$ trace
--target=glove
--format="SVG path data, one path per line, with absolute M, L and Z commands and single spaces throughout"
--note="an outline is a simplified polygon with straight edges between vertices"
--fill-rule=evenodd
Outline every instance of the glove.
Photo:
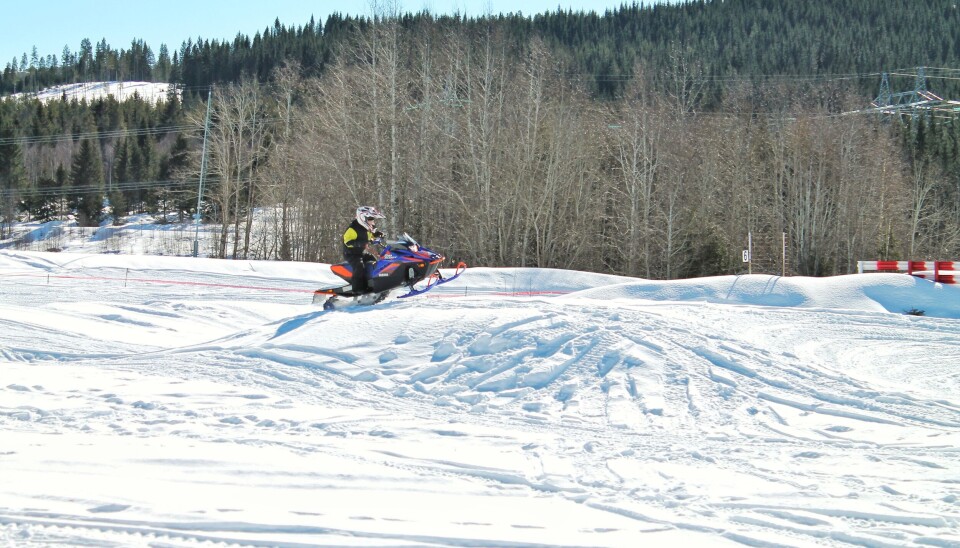
M 374 238 L 377 239 L 382 239 L 386 236 L 385 235 L 382 231 L 378 230 L 376 230 L 373 234 Z

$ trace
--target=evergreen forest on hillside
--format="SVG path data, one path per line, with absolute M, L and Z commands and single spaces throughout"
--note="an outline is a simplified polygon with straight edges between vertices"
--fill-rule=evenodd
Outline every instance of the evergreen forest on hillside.
M 0 103 L 0 240 L 13 220 L 75 219 L 87 227 L 142 211 L 185 223 L 196 213 L 200 173 L 206 176 L 202 218 L 222 226 L 216 253 L 221 257 L 337 262 L 339 233 L 358 204 L 376 204 L 387 213 L 391 232 L 407 231 L 449 257 L 480 266 L 537 266 L 608 272 L 652 278 L 674 278 L 742 272 L 741 252 L 753 236 L 753 272 L 824 275 L 855 272 L 857 259 L 960 259 L 960 126 L 948 110 L 889 116 L 869 111 L 885 72 L 895 93 L 916 88 L 918 67 L 929 67 L 923 86 L 943 98 L 960 100 L 960 12 L 952 0 L 810 2 L 799 0 L 725 0 L 648 6 L 632 4 L 601 14 L 562 11 L 469 18 L 385 12 L 361 19 L 334 14 L 325 21 L 287 27 L 278 22 L 251 38 L 239 35 L 231 42 L 188 40 L 172 53 L 162 44 L 157 55 L 139 39 L 123 50 L 84 39 L 79 51 L 43 57 L 36 50 L 7 64 L 0 78 L 0 94 L 23 94 Z M 39 101 L 29 95 L 58 84 L 109 80 L 171 82 L 181 91 L 161 101 L 100 99 Z M 201 161 L 206 126 L 206 163 Z

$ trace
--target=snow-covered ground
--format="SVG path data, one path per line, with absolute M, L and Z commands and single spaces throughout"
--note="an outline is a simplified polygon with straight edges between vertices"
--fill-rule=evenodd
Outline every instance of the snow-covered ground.
M 869 274 L 820 279 L 752 275 L 660 282 L 558 270 L 475 268 L 426 295 L 328 313 L 310 304 L 312 288 L 337 281 L 324 264 L 9 250 L 0 251 L 0 545 L 179 546 L 234 544 L 249 546 L 870 546 L 960 546 L 960 288 L 895 274 Z
M 181 97 L 181 91 L 172 84 L 159 82 L 127 81 L 108 81 L 104 82 L 96 82 L 65 84 L 44 89 L 38 93 L 19 93 L 8 96 L 14 99 L 26 97 L 32 98 L 36 97 L 42 102 L 46 102 L 64 99 L 68 101 L 74 100 L 91 102 L 98 99 L 104 99 L 111 95 L 118 101 L 122 102 L 131 98 L 136 94 L 142 99 L 150 103 L 165 101 L 171 91 Z
M 114 224 L 111 217 L 96 227 L 81 227 L 75 220 L 13 223 L 6 232 L 7 239 L 0 239 L 0 249 L 14 249 L 22 251 L 50 251 L 95 254 L 155 255 L 192 256 L 195 244 L 201 257 L 213 256 L 212 250 L 220 235 L 220 225 L 207 224 L 199 226 L 192 222 L 180 223 L 173 214 L 165 223 L 148 214 L 125 216 L 120 224 Z M 259 212 L 254 222 L 256 231 L 265 234 L 274 221 L 268 212 Z M 257 245 L 259 240 L 255 237 L 252 242 Z M 227 246 L 232 249 L 232 238 Z

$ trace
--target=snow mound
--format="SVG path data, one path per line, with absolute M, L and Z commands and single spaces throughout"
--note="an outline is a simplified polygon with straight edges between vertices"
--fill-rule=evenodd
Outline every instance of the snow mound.
M 781 307 L 793 307 L 902 313 L 920 313 L 924 315 L 947 318 L 960 318 L 960 290 L 957 286 L 941 284 L 904 274 L 884 273 L 840 276 L 825 278 L 787 277 L 760 275 L 727 276 L 667 281 L 633 281 L 582 290 L 570 296 L 575 298 L 616 299 L 642 299 L 658 301 L 679 301 Z

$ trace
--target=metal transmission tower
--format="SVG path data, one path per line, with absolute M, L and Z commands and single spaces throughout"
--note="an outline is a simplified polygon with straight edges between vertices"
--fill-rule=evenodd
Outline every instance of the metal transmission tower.
M 960 101 L 946 100 L 927 89 L 927 75 L 925 67 L 918 67 L 915 74 L 902 72 L 882 73 L 882 77 L 878 96 L 871 104 L 871 108 L 856 112 L 877 112 L 882 114 L 917 117 L 922 114 L 940 117 L 953 117 L 960 113 Z M 891 73 L 896 76 L 914 76 L 914 88 L 909 91 L 895 93 L 891 92 L 889 77 Z M 937 71 L 946 71 L 955 72 L 950 69 L 933 69 Z

